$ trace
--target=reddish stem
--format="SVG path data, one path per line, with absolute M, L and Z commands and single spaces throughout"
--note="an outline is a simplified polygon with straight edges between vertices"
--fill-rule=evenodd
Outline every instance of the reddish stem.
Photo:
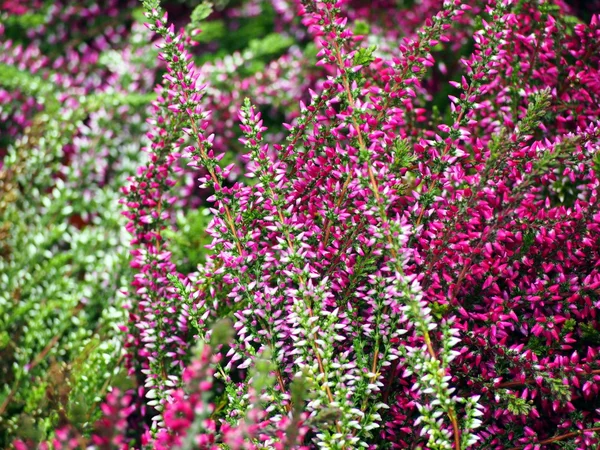
M 536 445 L 544 445 L 565 440 L 574 437 L 576 437 L 586 432 L 593 432 L 600 431 L 600 427 L 592 427 L 594 428 L 589 428 L 582 430 L 577 431 L 568 433 L 550 438 L 541 441 Z M 522 450 L 527 446 L 521 446 L 519 447 L 514 447 L 509 450 Z

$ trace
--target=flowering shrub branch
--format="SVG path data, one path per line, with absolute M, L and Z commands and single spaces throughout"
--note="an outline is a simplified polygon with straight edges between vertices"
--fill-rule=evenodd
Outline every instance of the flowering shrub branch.
M 379 97 L 383 79 L 367 80 L 365 66 L 384 63 L 369 48 L 361 47 L 340 16 L 342 2 L 304 2 L 298 9 L 321 50 L 319 64 L 330 73 L 321 93 L 311 92 L 310 106 L 301 105 L 301 115 L 292 127 L 287 147 L 264 142 L 265 127 L 260 113 L 246 100 L 239 115 L 251 176 L 257 179 L 256 185 L 225 185 L 233 166 L 221 169 L 212 147 L 215 138 L 201 132 L 210 126 L 200 104 L 203 91 L 183 50 L 184 37 L 176 38 L 155 5 L 146 5 L 155 28 L 167 43 L 163 57 L 172 67 L 168 79 L 173 98 L 167 109 L 190 127 L 188 133 L 195 143 L 185 149 L 194 166 L 207 170 L 200 186 L 213 189 L 214 220 L 209 229 L 214 255 L 200 271 L 196 287 L 184 295 L 195 300 L 190 305 L 199 335 L 210 336 L 207 319 L 220 310 L 233 311 L 235 335 L 219 376 L 232 392 L 249 389 L 247 384 L 233 381 L 270 348 L 276 382 L 270 394 L 278 399 L 270 420 L 290 414 L 289 375 L 300 374 L 316 387 L 306 406 L 311 418 L 335 410 L 335 419 L 320 425 L 314 442 L 329 449 L 367 445 L 374 429 L 381 426 L 381 409 L 389 405 L 369 401 L 381 395 L 389 402 L 392 383 L 381 383 L 381 373 L 403 367 L 404 378 L 413 376 L 417 394 L 415 426 L 419 424 L 430 448 L 466 448 L 482 438 L 473 433 L 485 415 L 479 396 L 457 397 L 451 370 L 463 353 L 451 349 L 461 341 L 460 308 L 436 325 L 432 315 L 431 299 L 423 300 L 438 288 L 430 274 L 447 261 L 447 255 L 420 250 L 423 236 L 438 236 L 444 246 L 467 212 L 477 205 L 471 191 L 484 192 L 490 182 L 522 166 L 525 175 L 513 181 L 512 195 L 496 213 L 498 220 L 472 238 L 472 248 L 480 253 L 507 223 L 505 219 L 518 202 L 523 202 L 543 171 L 549 170 L 564 149 L 594 141 L 595 133 L 555 140 L 553 152 L 531 165 L 519 156 L 551 109 L 552 95 L 549 90 L 532 91 L 524 114 L 511 132 L 509 121 L 489 142 L 488 157 L 473 153 L 470 128 L 480 123 L 475 118 L 485 106 L 480 103 L 494 88 L 492 81 L 509 56 L 505 49 L 513 22 L 510 2 L 492 2 L 486 11 L 495 21 L 475 33 L 476 49 L 469 60 L 465 60 L 466 76 L 452 86 L 464 93 L 451 99 L 452 124 L 437 126 L 448 138 L 399 138 L 382 112 L 394 107 L 395 99 L 419 98 L 405 80 L 409 73 L 416 74 L 410 84 L 419 87 L 419 79 L 435 61 L 424 54 L 427 45 L 436 45 L 453 19 L 470 10 L 453 1 L 419 35 L 413 58 L 407 45 L 400 48 L 408 61 L 418 61 L 416 65 L 401 65 L 400 86 L 386 86 Z M 458 260 L 445 267 L 455 267 L 457 276 L 443 305 L 454 305 L 467 288 L 474 260 Z M 339 169 L 324 164 L 324 155 L 336 158 Z M 458 187 L 460 173 L 465 172 L 467 187 Z M 246 408 L 229 396 L 228 407 Z M 425 277 L 413 271 L 425 261 Z M 303 154 L 295 153 L 300 139 L 304 139 Z M 408 198 L 402 191 L 408 181 L 412 185 Z M 366 263 L 358 277 L 351 270 Z M 438 216 L 443 227 L 430 229 Z M 361 240 L 361 229 L 372 238 Z M 397 109 L 399 124 L 405 111 Z M 466 174 L 479 164 L 476 175 Z M 354 348 L 343 348 L 350 339 Z M 351 316 L 339 310 L 343 304 Z M 172 39 L 182 44 L 168 46 Z M 449 425 L 439 418 L 446 414 Z
M 93 57 L 81 57 L 78 47 L 91 45 L 94 30 L 60 28 L 54 8 L 45 29 L 57 31 L 86 74 L 78 78 L 62 72 L 51 45 L 47 51 L 40 41 L 43 29 L 19 35 L 21 19 L 7 22 L 8 32 L 30 47 L 25 51 L 9 40 L 0 61 L 14 76 L 0 76 L 0 101 L 9 143 L 0 170 L 1 201 L 0 250 L 8 259 L 0 262 L 0 350 L 12 363 L 2 369 L 11 379 L 0 400 L 2 443 L 20 437 L 14 446 L 123 448 L 340 449 L 489 449 L 594 448 L 600 444 L 599 376 L 600 233 L 599 188 L 600 105 L 598 16 L 583 24 L 564 2 L 495 0 L 398 2 L 349 0 L 207 1 L 191 9 L 185 1 L 145 0 L 141 3 L 150 38 L 135 26 L 116 27 L 113 41 L 92 41 L 101 50 Z M 84 347 L 100 339 L 95 326 L 108 336 L 102 378 L 87 367 L 73 378 L 76 392 L 95 393 L 81 421 L 68 409 L 76 400 L 56 387 L 86 350 L 70 343 L 83 337 Z M 92 148 L 106 146 L 100 127 L 128 110 L 149 123 L 124 132 L 109 126 L 111 140 L 145 151 L 123 156 L 117 143 L 96 159 Z M 35 416 L 42 394 L 33 388 L 36 379 L 51 387 L 55 410 Z M 20 414 L 32 419 L 41 434 L 17 436 Z M 112 275 L 129 263 L 121 276 L 112 278 L 99 268 L 104 254 L 114 255 L 105 264 Z M 118 387 L 122 360 L 132 381 Z M 113 312 L 95 312 L 89 304 L 110 303 Z M 125 210 L 126 224 L 114 216 L 118 201 Z M 97 83 L 94 73 L 108 74 L 110 87 Z M 158 74 L 161 78 L 153 95 L 146 92 Z M 14 347 L 6 343 L 9 335 L 23 336 Z M 121 226 L 132 235 L 129 243 L 122 241 Z M 124 304 L 127 320 L 113 311 Z M 142 50 L 150 40 L 159 52 Z M 97 235 L 107 229 L 106 247 Z M 28 320 L 44 331 L 30 332 Z M 88 200 L 96 195 L 101 212 Z M 84 191 L 81 203 L 71 191 Z

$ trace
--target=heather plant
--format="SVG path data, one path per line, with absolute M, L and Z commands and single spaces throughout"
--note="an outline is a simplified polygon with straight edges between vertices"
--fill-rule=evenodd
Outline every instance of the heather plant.
M 270 421 L 290 414 L 289 385 L 298 376 L 312 386 L 304 407 L 315 432 L 307 434 L 314 445 L 325 448 L 351 448 L 375 445 L 403 448 L 418 444 L 433 448 L 466 448 L 473 445 L 508 447 L 575 439 L 575 445 L 593 445 L 595 410 L 573 408 L 580 380 L 571 386 L 550 365 L 556 351 L 570 351 L 571 327 L 560 333 L 556 328 L 570 319 L 543 304 L 518 318 L 504 303 L 541 301 L 527 290 L 548 283 L 546 266 L 526 262 L 541 251 L 542 236 L 576 210 L 586 210 L 591 222 L 577 221 L 586 230 L 594 229 L 597 181 L 593 160 L 597 143 L 593 84 L 564 96 L 569 62 L 578 54 L 577 67 L 593 56 L 593 51 L 577 53 L 595 33 L 595 20 L 588 29 L 547 4 L 491 2 L 471 21 L 475 50 L 461 61 L 464 74 L 450 84 L 457 90 L 446 112 L 429 115 L 426 107 L 431 98 L 422 80 L 436 63 L 429 49 L 445 43 L 461 46 L 466 35 L 451 36 L 452 27 L 472 8 L 451 1 L 411 37 L 380 55 L 350 30 L 342 13 L 343 3 L 307 2 L 297 5 L 300 16 L 317 43 L 319 63 L 329 75 L 290 126 L 288 143 L 267 143 L 263 117 L 248 99 L 241 104 L 239 116 L 251 183 L 227 182 L 233 166 L 222 167 L 214 135 L 205 132 L 211 125 L 202 100 L 207 90 L 186 49 L 186 35 L 175 33 L 156 3 L 146 3 L 150 28 L 163 37 L 162 57 L 169 66 L 157 112 L 163 119 L 152 136 L 155 165 L 147 166 L 127 191 L 130 223 L 141 273 L 137 280 L 140 316 L 134 317 L 130 339 L 145 349 L 138 368 L 145 377 L 151 405 L 158 412 L 168 409 L 188 351 L 187 336 L 208 339 L 213 321 L 226 315 L 233 318 L 235 334 L 217 373 L 227 397 L 218 417 L 225 424 L 239 425 L 250 405 L 240 400 L 249 387 L 249 369 L 270 354 L 274 384 L 264 390 L 271 399 Z M 170 213 L 153 205 L 171 204 L 169 174 L 181 147 L 201 175 L 201 187 L 212 189 L 211 253 L 191 284 L 183 274 L 175 277 L 163 231 Z M 527 316 L 537 323 L 553 323 L 545 338 L 559 341 L 555 350 L 520 351 L 538 342 L 544 326 L 527 327 Z M 582 269 L 598 259 L 592 239 L 578 239 L 590 254 L 577 250 Z M 540 390 L 536 392 L 527 380 L 501 382 L 528 367 Z M 163 413 L 153 417 L 150 435 L 171 429 Z M 491 326 L 478 325 L 498 301 L 502 310 Z M 580 99 L 579 115 L 562 115 L 572 95 Z M 592 366 L 584 370 L 594 381 L 594 345 L 583 350 Z M 573 285 L 588 286 L 597 275 L 594 269 Z M 555 434 L 556 420 L 580 430 Z M 532 41 L 521 38 L 530 26 Z M 579 415 L 564 421 L 569 409 Z M 537 434 L 551 433 L 545 442 Z
M 30 445 L 53 435 L 56 427 L 72 426 L 75 437 L 88 436 L 101 412 L 98 404 L 113 385 L 130 385 L 121 372 L 123 343 L 119 330 L 124 321 L 124 298 L 121 293 L 130 278 L 128 248 L 118 196 L 124 181 L 144 159 L 138 150 L 145 137 L 147 108 L 154 95 L 151 91 L 157 72 L 156 54 L 131 2 L 98 4 L 42 2 L 28 5 L 13 5 L 1 11 L 2 48 L 0 78 L 2 181 L 2 355 L 3 391 L 0 400 L 2 448 L 18 436 Z M 176 235 L 181 248 L 181 264 L 203 258 L 201 252 L 191 258 L 187 251 L 197 241 L 187 241 L 185 222 L 198 231 L 205 215 L 180 215 L 180 232 Z
M 106 333 L 116 356 L 121 354 L 134 388 L 110 389 L 110 380 L 88 386 L 99 399 L 107 391 L 100 421 L 81 427 L 73 419 L 53 421 L 57 431 L 41 446 L 119 448 L 391 448 L 468 449 L 596 448 L 600 443 L 598 290 L 600 286 L 598 225 L 599 65 L 597 15 L 584 25 L 563 2 L 497 0 L 390 2 L 292 0 L 202 3 L 189 11 L 191 20 L 166 15 L 158 0 L 144 0 L 143 7 L 161 65 L 144 141 L 132 139 L 147 150 L 135 172 L 127 165 L 115 182 L 100 184 L 110 195 L 112 209 L 119 189 L 132 241 L 112 247 L 124 265 L 131 253 L 130 271 L 117 270 L 129 287 L 120 301 L 92 295 L 99 304 L 124 305 L 128 315 L 98 319 L 98 323 L 120 324 L 125 335 Z M 41 171 L 52 198 L 61 198 L 63 178 Z M 43 123 L 67 141 L 76 120 Z M 31 139 L 17 141 L 7 162 L 15 168 L 17 159 Z M 17 199 L 7 209 L 16 218 L 29 204 Z M 91 298 L 78 283 L 68 302 Z M 121 49 L 99 58 L 117 68 Z M 165 6 L 176 13 L 189 3 Z M 108 227 L 85 220 L 86 229 Z M 131 108 L 131 95 L 116 96 Z M 15 444 L 25 449 L 32 440 Z
M 3 383 L 0 392 L 0 446 L 7 449 L 17 436 L 32 445 L 54 435 L 56 428 L 70 424 L 77 435 L 89 433 L 90 426 L 101 416 L 100 406 L 109 387 L 120 376 L 123 346 L 118 330 L 125 319 L 122 292 L 130 277 L 128 243 L 118 205 L 119 187 L 142 160 L 138 151 L 145 129 L 146 106 L 153 97 L 147 93 L 153 82 L 144 80 L 155 69 L 141 64 L 144 49 L 132 45 L 124 50 L 116 39 L 115 47 L 93 54 L 84 45 L 82 54 L 68 48 L 65 55 L 54 57 L 51 51 L 42 52 L 33 39 L 18 43 L 17 26 L 25 15 L 8 16 L 3 38 L 3 48 L 0 65 L 1 114 L 5 117 L 1 144 L 7 146 L 0 168 L 0 254 L 0 371 Z M 132 27 L 130 39 L 145 39 L 144 27 Z M 66 57 L 79 66 L 80 72 L 65 68 L 60 60 Z M 99 72 L 105 77 L 101 84 L 96 78 Z M 112 30 L 107 28 L 105 36 L 111 37 Z

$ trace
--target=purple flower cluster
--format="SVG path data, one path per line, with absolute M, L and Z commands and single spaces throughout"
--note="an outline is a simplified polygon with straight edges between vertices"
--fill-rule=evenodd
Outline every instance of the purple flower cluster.
M 130 30 L 122 23 L 130 17 L 133 2 L 116 0 L 103 2 L 101 7 L 96 1 L 68 2 L 54 2 L 50 5 L 37 0 L 23 2 L 4 1 L 0 8 L 0 12 L 11 18 L 29 16 L 39 19 L 39 23 L 23 31 L 24 36 L 16 42 L 7 32 L 15 33 L 0 21 L 0 63 L 6 76 L 15 79 L 13 68 L 25 71 L 37 79 L 36 91 L 27 90 L 25 86 L 3 85 L 0 89 L 0 116 L 3 122 L 0 130 L 9 137 L 15 137 L 31 124 L 32 117 L 43 109 L 43 97 L 50 91 L 67 92 L 74 97 L 89 95 L 112 86 L 118 75 L 97 63 L 101 52 L 116 47 L 121 47 Z M 61 53 L 49 51 L 46 47 L 60 44 Z M 58 100 L 65 103 L 68 95 L 61 95 Z M 0 156 L 5 155 L 5 149 L 0 148 Z M 136 88 L 143 90 L 143 85 Z
M 371 38 L 387 44 L 380 53 L 347 25 L 355 9 L 347 2 L 304 2 L 295 7 L 316 44 L 325 79 L 318 81 L 282 143 L 267 142 L 264 119 L 248 99 L 241 106 L 239 117 L 251 184 L 227 181 L 234 166 L 220 167 L 209 115 L 202 100 L 207 89 L 185 48 L 185 36 L 176 35 L 156 9 L 150 11 L 151 27 L 164 38 L 162 58 L 168 63 L 167 87 L 154 135 L 153 164 L 139 173 L 141 201 L 128 204 L 130 218 L 139 230 L 164 219 L 168 170 L 180 155 L 169 148 L 186 142 L 184 153 L 203 172 L 201 187 L 212 190 L 211 256 L 190 285 L 166 283 L 172 268 L 163 240 L 151 230 L 136 235 L 139 275 L 136 282 L 144 299 L 136 305 L 147 315 L 133 318 L 142 331 L 138 354 L 149 359 L 145 379 L 162 379 L 162 386 L 177 384 L 166 365 L 182 365 L 186 351 L 185 337 L 193 328 L 200 339 L 210 338 L 210 322 L 231 310 L 235 335 L 215 374 L 230 392 L 248 392 L 248 373 L 261 353 L 269 352 L 274 383 L 262 393 L 271 399 L 270 421 L 291 416 L 290 382 L 303 376 L 312 388 L 305 405 L 314 428 L 313 444 L 326 448 L 354 448 L 384 441 L 393 449 L 420 444 L 432 448 L 530 448 L 570 438 L 577 448 L 591 448 L 599 442 L 595 424 L 600 418 L 594 402 L 598 394 L 598 260 L 598 111 L 599 106 L 597 17 L 587 26 L 566 18 L 564 7 L 504 1 L 472 6 L 449 0 L 422 27 L 392 47 L 395 36 L 388 26 Z M 440 86 L 427 79 L 432 70 L 445 71 L 432 48 L 460 48 L 470 38 L 475 49 L 460 60 L 444 116 L 427 106 Z M 166 421 L 172 404 L 184 401 L 176 391 L 148 404 L 166 409 L 157 419 L 157 437 L 176 434 Z M 212 422 L 214 437 L 225 431 L 232 417 L 247 418 L 248 410 L 230 394 L 220 427 Z M 453 31 L 466 22 L 473 35 Z M 334 419 L 319 422 L 324 413 Z
M 308 68 L 309 52 L 294 45 L 260 72 L 239 77 L 247 54 L 197 67 L 194 56 L 198 48 L 187 31 L 176 32 L 157 1 L 145 0 L 148 28 L 158 35 L 159 58 L 167 67 L 153 104 L 147 161 L 123 190 L 135 273 L 128 307 L 127 366 L 138 387 L 125 395 L 112 394 L 104 407 L 106 416 L 93 440 L 98 447 L 183 448 L 368 448 L 492 449 L 597 448 L 600 444 L 600 327 L 597 316 L 600 305 L 600 121 L 600 17 L 582 24 L 563 2 L 495 0 L 418 2 L 408 10 L 392 7 L 392 1 L 326 0 L 272 1 L 280 28 L 315 50 L 316 58 Z M 206 232 L 212 237 L 205 263 L 193 274 L 178 274 L 166 239 L 177 208 L 193 206 L 183 173 L 195 173 L 195 186 L 207 191 L 212 220 Z M 273 112 L 258 108 L 277 104 L 287 122 L 272 132 Z M 237 138 L 243 147 L 239 161 L 220 163 Z M 252 15 L 264 2 L 247 2 L 232 15 Z M 61 429 L 56 436 L 68 449 L 78 438 Z

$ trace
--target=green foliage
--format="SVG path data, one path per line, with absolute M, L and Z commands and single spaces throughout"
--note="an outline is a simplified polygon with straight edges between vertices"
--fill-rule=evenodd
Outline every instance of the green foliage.
M 118 277 L 111 283 L 97 267 L 112 266 L 123 275 L 127 274 L 126 256 L 122 251 L 115 253 L 110 247 L 110 240 L 104 240 L 101 234 L 69 225 L 70 218 L 77 214 L 70 202 L 71 189 L 63 182 L 57 181 L 50 196 L 42 197 L 39 192 L 45 190 L 41 175 L 24 170 L 17 183 L 32 190 L 18 192 L 19 199 L 7 208 L 3 219 L 10 223 L 9 236 L 4 245 L 9 257 L 0 261 L 0 328 L 4 334 L 12 336 L 11 348 L 2 359 L 2 370 L 8 382 L 3 388 L 2 397 L 3 410 L 9 417 L 1 431 L 0 439 L 5 445 L 9 435 L 20 430 L 18 417 L 26 417 L 42 435 L 47 432 L 36 419 L 45 406 L 56 407 L 46 401 L 46 391 L 32 389 L 35 385 L 42 386 L 48 383 L 46 371 L 53 360 L 66 362 L 82 354 L 96 334 L 93 330 L 100 325 L 108 326 L 115 319 L 123 319 L 115 301 L 110 301 L 111 293 L 124 286 L 124 279 Z M 104 346 L 109 358 L 91 367 L 95 377 L 110 377 L 120 350 L 120 344 L 114 338 L 107 340 Z M 96 379 L 97 383 L 89 383 L 86 388 L 88 395 L 96 396 L 105 380 Z M 68 401 L 63 394 L 57 402 L 64 410 Z M 21 155 L 25 156 L 27 150 L 20 148 Z M 78 380 L 70 380 L 73 384 L 82 380 L 81 375 Z M 35 163 L 27 168 L 37 169 Z M 113 228 L 112 233 L 118 234 L 118 229 Z M 8 163 L 9 170 L 16 165 Z M 105 233 L 111 233 L 108 226 Z M 52 147 L 58 144 L 49 142 Z
M 77 102 L 65 103 L 71 93 L 52 83 L 52 72 L 35 74 L 19 67 L 5 64 L 0 65 L 0 87 L 32 97 L 44 108 L 18 138 L 5 137 L 0 145 L 8 148 L 0 173 L 0 373 L 3 383 L 0 387 L 0 448 L 7 448 L 15 438 L 31 439 L 35 442 L 51 438 L 58 423 L 69 423 L 85 436 L 100 413 L 99 405 L 110 386 L 127 386 L 121 371 L 123 347 L 119 325 L 125 321 L 124 297 L 121 292 L 127 288 L 132 275 L 129 266 L 129 238 L 123 231 L 125 221 L 119 204 L 120 190 L 141 159 L 140 147 L 144 138 L 146 109 L 156 95 L 140 89 L 131 92 L 132 73 L 123 70 L 119 53 L 109 49 L 100 56 L 98 64 L 120 75 L 112 88 L 76 98 Z M 76 144 L 77 154 L 66 154 L 65 149 Z M 20 16 L 19 21 L 36 18 Z M 126 112 L 128 121 L 120 120 Z
M 128 251 L 121 232 L 123 220 L 113 206 L 118 203 L 118 185 L 97 189 L 93 199 L 85 200 L 81 195 L 88 187 L 74 168 L 61 166 L 62 145 L 73 137 L 80 125 L 82 111 L 64 112 L 62 118 L 42 114 L 27 140 L 21 141 L 9 155 L 4 169 L 12 184 L 13 202 L 7 205 L 1 218 L 9 232 L 2 243 L 6 257 L 0 260 L 0 334 L 13 337 L 7 346 L 3 346 L 0 366 L 6 383 L 0 395 L 1 413 L 7 418 L 0 426 L 0 445 L 5 446 L 13 434 L 24 437 L 35 429 L 35 436 L 46 437 L 61 414 L 73 420 L 82 419 L 81 426 L 97 415 L 96 405 L 116 371 L 121 348 L 116 325 L 124 319 L 118 292 L 127 286 L 128 266 Z M 60 167 L 66 174 L 66 180 L 54 179 L 52 175 Z M 43 131 L 44 137 L 36 137 L 34 133 Z M 97 218 L 89 217 L 93 210 Z
M 433 305 L 432 303 L 432 312 L 433 316 L 440 320 L 444 317 L 446 317 L 451 308 L 449 304 L 434 303 Z
M 571 393 L 571 388 L 568 382 L 563 382 L 563 379 L 558 378 L 544 377 L 544 381 L 548 384 L 551 392 L 551 398 L 557 400 L 562 404 L 571 401 L 572 396 Z
M 268 58 L 272 58 L 279 55 L 289 48 L 295 41 L 289 36 L 283 36 L 278 33 L 270 33 L 262 38 L 252 39 L 249 43 L 248 50 L 252 55 L 253 58 L 263 59 Z
M 571 318 L 572 319 L 567 319 L 563 325 L 563 331 L 566 333 L 571 332 L 574 330 L 577 323 L 576 320 Z
M 275 13 L 270 3 L 261 3 L 262 13 L 256 17 L 236 19 L 234 27 L 227 19 L 209 19 L 212 12 L 212 7 L 218 8 L 216 3 L 204 2 L 196 7 L 192 15 L 192 19 L 187 28 L 194 40 L 203 43 L 210 43 L 219 47 L 216 51 L 206 52 L 198 57 L 197 63 L 212 62 L 229 58 L 236 52 L 240 52 L 244 63 L 238 70 L 240 75 L 248 76 L 263 70 L 268 62 L 281 55 L 286 50 L 295 43 L 294 39 L 287 35 L 275 32 L 273 26 Z
M 0 63 L 0 85 L 8 90 L 14 90 L 19 89 L 26 94 L 32 97 L 38 98 L 42 101 L 49 95 L 55 91 L 53 84 L 30 72 L 8 64 Z
M 4 34 L 11 39 L 20 42 L 25 41 L 27 30 L 38 27 L 46 22 L 46 15 L 43 7 L 41 11 L 33 13 L 34 12 L 29 12 L 19 15 L 2 14 L 0 11 L 0 24 L 4 25 L 5 29 Z
M 407 139 L 397 139 L 394 143 L 394 147 L 392 153 L 394 158 L 392 166 L 395 170 L 399 170 L 405 168 L 409 168 L 416 159 L 412 151 L 412 146 L 411 142 Z
M 205 231 L 211 219 L 208 209 L 204 208 L 190 209 L 185 212 L 178 211 L 177 216 L 177 230 L 166 230 L 165 234 L 170 240 L 170 249 L 173 255 L 173 259 L 177 264 L 177 268 L 180 273 L 191 273 L 196 271 L 198 264 L 205 262 L 205 246 L 211 243 L 211 239 Z
M 581 331 L 581 336 L 583 340 L 587 343 L 596 345 L 600 345 L 600 331 L 593 324 L 585 323 L 581 323 L 579 327 Z
M 271 352 L 267 347 L 254 362 L 254 366 L 250 373 L 252 381 L 252 385 L 256 392 L 260 393 L 274 386 L 275 379 L 272 374 L 276 367 L 272 361 Z
M 361 20 L 357 20 L 354 25 L 354 31 L 353 31 L 355 35 L 368 35 L 370 31 L 370 26 L 368 23 Z
M 593 157 L 593 169 L 597 176 L 600 176 L 600 152 L 596 152 Z
M 371 46 L 367 48 L 359 48 L 356 53 L 352 62 L 356 65 L 367 65 L 375 60 L 374 54 L 377 48 L 376 46 Z
M 224 345 L 230 342 L 234 335 L 234 331 L 231 320 L 226 318 L 218 320 L 212 327 L 211 330 L 212 332 L 210 341 L 210 345 L 215 348 L 220 345 Z
M 528 229 L 523 232 L 523 240 L 520 251 L 520 254 L 523 255 L 527 254 L 527 253 L 535 241 L 535 233 L 532 229 Z
M 543 355 L 545 352 L 547 348 L 546 344 L 546 340 L 542 337 L 538 336 L 532 336 L 529 340 L 528 345 L 527 343 L 527 348 L 537 355 Z
M 215 41 L 221 39 L 227 32 L 226 26 L 224 20 L 215 20 L 209 21 L 205 20 L 213 13 L 213 3 L 205 1 L 196 6 L 191 15 L 190 22 L 187 26 L 187 30 L 193 38 L 195 40 L 203 43 Z
M 513 414 L 517 415 L 521 415 L 525 416 L 528 415 L 532 408 L 532 401 L 523 399 L 514 394 L 514 393 L 502 390 L 499 390 L 497 395 L 505 401 L 506 401 L 506 409 Z
M 203 2 L 197 5 L 193 11 L 190 18 L 191 22 L 190 23 L 190 27 L 195 28 L 199 28 L 200 22 L 209 17 L 213 10 L 213 6 L 211 2 L 207 1 L 203 1 Z
M 196 29 L 201 32 L 193 37 L 195 41 L 199 42 L 206 43 L 214 41 L 219 40 L 227 33 L 225 22 L 221 20 L 214 20 L 210 21 L 206 21 L 198 24 Z

